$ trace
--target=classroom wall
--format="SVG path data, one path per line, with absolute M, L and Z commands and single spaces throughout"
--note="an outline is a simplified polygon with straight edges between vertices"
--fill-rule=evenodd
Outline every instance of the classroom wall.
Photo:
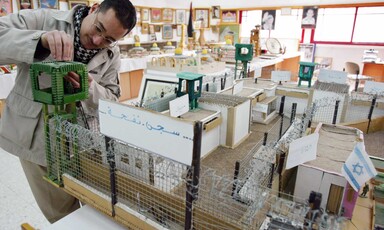
M 384 59 L 384 46 L 368 46 L 346 45 L 328 45 L 316 44 L 315 56 L 322 57 L 333 57 L 332 64 L 332 69 L 342 71 L 346 62 L 348 61 L 357 63 L 360 67 L 360 73 L 362 73 L 363 67 L 362 59 L 364 50 L 369 49 L 375 49 L 379 51 L 379 58 Z
M 329 4 L 354 4 L 361 3 L 378 2 L 382 2 L 382 0 L 359 0 L 355 1 L 349 0 L 314 0 L 310 1 L 306 0 L 292 0 L 288 1 L 274 0 L 267 1 L 259 0 L 255 1 L 243 0 L 230 1 L 218 0 L 194 0 L 186 1 L 164 0 L 151 1 L 149 0 L 130 0 L 135 4 L 145 6 L 150 6 L 155 7 L 159 5 L 161 7 L 184 8 L 189 8 L 190 2 L 193 2 L 193 7 L 210 7 L 214 5 L 219 5 L 223 8 L 252 8 L 259 7 L 292 6 L 322 5 Z

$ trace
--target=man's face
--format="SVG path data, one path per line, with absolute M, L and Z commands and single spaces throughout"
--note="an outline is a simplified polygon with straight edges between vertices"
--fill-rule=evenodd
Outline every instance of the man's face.
M 105 48 L 109 46 L 114 46 L 118 40 L 122 38 L 128 31 L 127 29 L 124 29 L 120 21 L 116 18 L 114 9 L 110 9 L 103 13 L 98 11 L 98 7 L 92 7 L 90 12 L 84 19 L 81 26 L 80 33 L 80 41 L 84 48 L 89 49 L 94 49 Z
M 314 11 L 311 9 L 310 8 L 307 12 L 307 17 L 313 17 L 314 15 Z

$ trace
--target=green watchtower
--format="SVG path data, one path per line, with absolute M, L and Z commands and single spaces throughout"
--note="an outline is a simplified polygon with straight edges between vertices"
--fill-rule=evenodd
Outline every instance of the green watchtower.
M 300 66 L 299 71 L 299 79 L 298 86 L 301 86 L 301 82 L 304 81 L 308 81 L 308 88 L 312 87 L 311 86 L 311 82 L 313 75 L 315 67 L 317 64 L 318 63 L 308 62 L 299 62 Z
M 253 44 L 235 44 L 235 59 L 236 63 L 235 68 L 235 79 L 237 79 L 236 76 L 237 76 L 238 64 L 242 63 L 242 69 L 240 68 L 238 69 L 241 69 L 241 72 L 239 76 L 240 79 L 242 74 L 245 79 L 247 76 L 246 72 L 247 74 L 248 66 L 247 68 L 248 62 L 250 62 L 253 58 Z
M 61 177 L 64 168 L 70 168 L 68 164 L 71 164 L 70 157 L 60 153 L 61 150 L 73 156 L 74 161 L 78 161 L 78 151 L 76 142 L 70 145 L 61 141 L 66 138 L 60 138 L 50 139 L 50 119 L 57 115 L 64 119 L 77 124 L 76 104 L 75 103 L 88 97 L 88 77 L 87 66 L 81 63 L 75 62 L 35 62 L 30 67 L 30 76 L 32 80 L 32 90 L 34 101 L 43 103 L 44 120 L 45 124 L 44 130 L 46 137 L 45 145 L 47 164 L 47 178 L 51 181 L 59 185 L 63 185 Z M 80 78 L 80 89 L 74 89 L 69 82 L 66 81 L 64 77 L 69 73 L 67 72 L 74 72 L 78 74 Z M 51 86 L 43 85 L 41 80 L 44 78 L 49 78 L 44 80 L 45 85 L 50 80 Z M 55 141 L 60 143 L 55 143 L 55 149 L 51 149 L 51 141 Z
M 197 99 L 201 96 L 202 82 L 202 78 L 206 75 L 188 72 L 181 72 L 176 75 L 179 79 L 177 94 L 177 97 L 184 96 L 182 95 L 188 94 L 190 107 L 191 110 L 197 108 L 198 104 Z M 183 87 L 183 84 L 186 80 L 185 86 L 185 90 Z M 198 82 L 198 85 L 195 85 L 196 82 Z

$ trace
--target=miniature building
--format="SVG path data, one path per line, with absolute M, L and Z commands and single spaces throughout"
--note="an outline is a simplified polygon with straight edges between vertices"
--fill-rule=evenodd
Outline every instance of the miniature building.
M 309 196 L 311 191 L 321 192 L 322 196 L 320 207 L 327 211 L 336 215 L 342 215 L 348 218 L 352 218 L 352 215 L 358 194 L 358 192 L 355 192 L 341 173 L 342 166 L 349 156 L 357 142 L 363 142 L 363 133 L 358 129 L 341 126 L 325 125 L 324 123 L 319 130 L 319 138 L 317 151 L 315 160 L 307 162 L 298 166 L 294 196 L 305 198 Z
M 222 61 L 230 63 L 234 63 L 235 61 L 235 54 L 236 50 L 235 46 L 232 45 L 232 41 L 229 39 L 226 40 L 226 45 L 222 46 L 220 49 L 220 56 L 219 60 Z
M 170 72 L 188 72 L 204 74 L 213 73 L 225 70 L 225 62 L 208 61 L 213 59 L 208 59 L 205 57 L 202 58 L 207 61 L 201 62 L 201 57 L 193 57 L 182 55 L 175 55 L 173 56 L 162 57 L 156 58 L 158 57 L 153 57 L 151 61 L 147 65 L 147 70 L 154 70 Z
M 177 97 L 184 96 L 182 95 L 188 94 L 189 101 L 190 107 L 191 110 L 195 109 L 199 106 L 197 101 L 200 96 L 201 96 L 202 82 L 203 75 L 199 74 L 184 72 L 182 72 L 177 74 L 177 76 L 179 79 L 178 89 L 177 93 Z M 194 84 L 197 83 L 196 85 Z
M 174 53 L 175 51 L 175 45 L 174 47 L 170 41 L 168 41 L 166 45 L 166 46 L 163 47 L 163 52 L 166 53 Z
M 259 39 L 260 31 L 260 25 L 256 25 L 255 28 L 256 29 L 251 30 L 250 40 L 250 44 L 253 44 L 254 50 L 254 52 L 253 53 L 255 57 L 259 56 L 261 54 L 260 37 Z
M 157 43 L 153 43 L 152 48 L 151 46 L 149 54 L 152 55 L 158 55 L 163 53 L 158 46 Z
M 128 51 L 127 56 L 133 58 L 140 58 L 148 55 L 148 51 L 145 48 L 141 47 L 140 42 L 135 42 L 135 47 L 132 48 Z

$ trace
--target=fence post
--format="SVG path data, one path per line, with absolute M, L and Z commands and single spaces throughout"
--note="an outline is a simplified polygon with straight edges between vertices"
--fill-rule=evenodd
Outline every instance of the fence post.
M 186 188 L 187 186 L 186 197 L 185 222 L 185 230 L 193 229 L 192 222 L 193 224 L 193 217 L 192 213 L 193 209 L 193 201 L 197 200 L 198 194 L 198 187 L 200 175 L 200 162 L 201 152 L 202 132 L 203 128 L 202 127 L 202 122 L 197 122 L 194 127 L 193 149 L 192 166 L 188 170 L 187 181 Z
M 308 128 L 312 127 L 311 126 L 312 120 L 314 115 L 315 109 L 316 104 L 314 103 L 312 103 L 312 107 L 310 113 L 309 121 L 308 124 Z
M 285 97 L 284 95 L 281 99 L 280 105 L 279 114 L 281 117 L 280 127 L 279 134 L 279 139 L 281 138 L 282 134 L 284 115 L 284 109 L 285 101 Z
M 280 104 L 279 113 L 280 115 L 284 113 L 284 108 L 285 100 L 285 96 L 282 96 Z
M 332 124 L 336 124 L 337 119 L 338 111 L 340 100 L 337 100 L 335 106 L 335 108 L 333 118 Z
M 115 209 L 114 207 L 117 202 L 116 182 L 116 170 L 115 157 L 112 145 L 113 145 L 112 140 L 112 138 L 105 136 L 105 146 L 107 154 L 107 162 L 109 163 L 110 183 L 111 201 L 112 211 L 112 215 L 114 218 L 115 214 Z
M 297 105 L 297 103 L 292 103 L 292 108 L 291 113 L 290 124 L 292 124 L 296 115 Z
M 359 74 L 359 70 L 356 71 L 355 87 L 355 92 L 357 92 L 359 84 L 359 80 L 358 76 Z
M 268 136 L 268 132 L 266 132 L 264 133 L 263 146 L 265 146 L 266 145 Z
M 268 188 L 272 188 L 273 179 L 275 167 L 275 165 L 273 162 L 271 165 L 271 172 L 270 170 L 271 175 L 268 186 Z
M 234 181 L 232 189 L 232 194 L 230 195 L 234 198 L 236 197 L 233 197 L 237 194 L 237 190 L 236 189 L 237 185 L 237 181 L 239 173 L 240 167 L 240 162 L 238 161 L 236 161 L 235 166 L 234 177 Z
M 377 96 L 375 95 L 373 98 L 370 109 L 368 116 L 368 121 L 369 119 L 368 123 L 367 132 L 366 132 L 368 135 L 369 131 L 370 125 L 373 113 L 374 108 L 376 104 L 376 100 Z

